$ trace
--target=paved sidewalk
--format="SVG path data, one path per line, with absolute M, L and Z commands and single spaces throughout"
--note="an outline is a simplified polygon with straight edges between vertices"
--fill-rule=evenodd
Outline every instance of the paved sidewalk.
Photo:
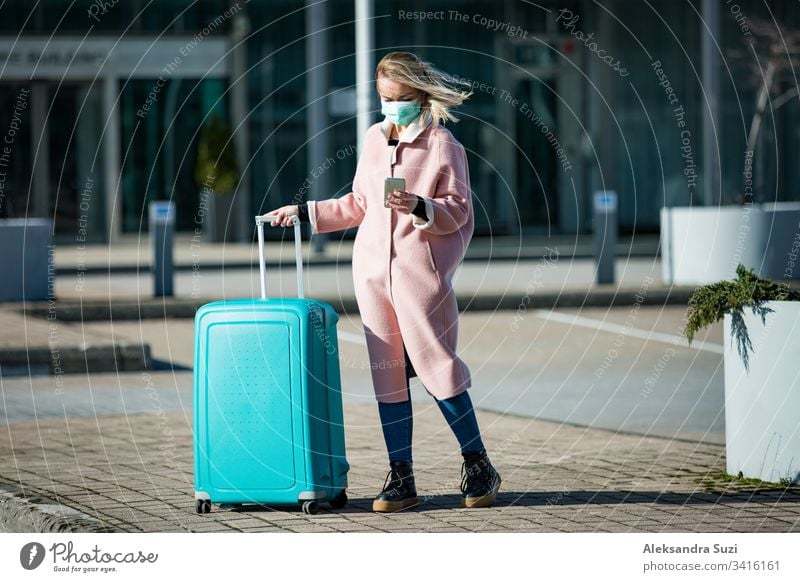
M 106 417 L 12 423 L 0 436 L 0 480 L 21 488 L 30 499 L 0 493 L 0 519 L 8 517 L 9 502 L 22 506 L 4 527 L 37 524 L 49 530 L 151 532 L 195 531 L 390 532 L 484 532 L 497 531 L 526 532 L 663 532 L 667 531 L 726 532 L 800 531 L 800 488 L 785 489 L 727 485 L 717 476 L 724 469 L 723 446 L 624 434 L 477 411 L 490 453 L 504 480 L 498 502 L 493 508 L 470 510 L 459 507 L 460 460 L 454 440 L 435 406 L 415 405 L 415 464 L 421 507 L 396 514 L 374 514 L 370 502 L 384 482 L 386 460 L 374 405 L 348 405 L 345 409 L 349 460 L 352 466 L 348 494 L 352 502 L 343 510 L 324 509 L 316 516 L 306 516 L 296 508 L 252 508 L 234 512 L 214 508 L 208 516 L 194 513 L 190 418 L 179 412 Z M 63 515 L 40 495 L 75 509 Z M 48 519 L 36 519 L 45 506 Z

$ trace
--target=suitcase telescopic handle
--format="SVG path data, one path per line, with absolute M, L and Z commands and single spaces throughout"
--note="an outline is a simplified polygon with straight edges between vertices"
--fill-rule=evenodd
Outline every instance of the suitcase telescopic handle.
M 259 266 L 261 293 L 261 298 L 266 300 L 266 272 L 264 242 L 264 224 L 277 220 L 277 216 L 273 214 L 263 214 L 255 217 L 258 234 L 259 254 Z M 294 228 L 295 250 L 298 296 L 300 298 L 304 298 L 303 279 L 303 269 L 301 243 L 301 230 L 299 217 L 295 215 L 291 217 Z

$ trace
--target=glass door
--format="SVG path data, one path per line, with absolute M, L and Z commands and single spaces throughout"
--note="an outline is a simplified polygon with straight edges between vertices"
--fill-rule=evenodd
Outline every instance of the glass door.
M 522 226 L 548 230 L 552 228 L 557 231 L 559 222 L 559 162 L 557 154 L 559 145 L 557 134 L 559 126 L 556 98 L 557 92 L 552 78 L 546 81 L 540 78 L 522 78 L 516 84 L 516 94 L 520 96 L 520 106 L 515 108 L 516 180 L 516 188 L 519 217 Z
M 101 140 L 101 133 L 103 128 L 101 90 L 96 84 L 71 84 L 59 86 L 53 82 L 50 87 L 50 104 L 47 125 L 49 152 L 49 192 L 50 214 L 54 221 L 56 236 L 67 243 L 101 242 L 105 240 L 106 220 L 104 211 L 105 201 L 102 174 L 103 152 Z
M 29 215 L 28 194 L 31 187 L 32 165 L 30 119 L 30 86 L 9 83 L 5 83 L 0 86 L 0 132 L 4 143 L 0 148 L 0 218 L 23 218 Z
M 586 139 L 583 117 L 585 88 L 580 55 L 568 41 L 553 36 L 508 42 L 498 42 L 497 52 L 513 62 L 514 66 L 498 65 L 495 72 L 500 88 L 496 118 L 504 136 L 497 146 L 496 163 L 505 180 L 504 185 L 509 191 L 506 202 L 500 213 L 510 232 L 568 234 L 582 232 L 586 229 L 587 195 L 585 190 L 583 150 Z

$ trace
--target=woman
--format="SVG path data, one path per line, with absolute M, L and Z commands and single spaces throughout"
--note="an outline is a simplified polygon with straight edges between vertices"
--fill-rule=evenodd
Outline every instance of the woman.
M 281 207 L 269 213 L 277 215 L 271 225 L 290 226 L 293 214 L 310 223 L 313 233 L 326 233 L 359 226 L 353 248 L 352 267 L 357 301 L 365 332 L 373 382 L 391 468 L 383 489 L 373 502 L 373 511 L 393 512 L 418 504 L 412 465 L 412 412 L 408 379 L 417 375 L 437 403 L 458 440 L 463 458 L 461 492 L 464 507 L 485 507 L 494 503 L 501 480 L 486 454 L 468 390 L 471 385 L 470 370 L 457 354 L 458 309 L 451 279 L 462 259 L 475 229 L 468 166 L 464 148 L 441 123 L 458 120 L 448 111 L 472 94 L 457 90 L 451 78 L 409 52 L 392 52 L 377 64 L 376 83 L 385 119 L 368 128 L 355 173 L 352 192 L 340 198 Z M 394 190 L 384 201 L 384 180 L 388 177 L 405 178 L 406 191 Z

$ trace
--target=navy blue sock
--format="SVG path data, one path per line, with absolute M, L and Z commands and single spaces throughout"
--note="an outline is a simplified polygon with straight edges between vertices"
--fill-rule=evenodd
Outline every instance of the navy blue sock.
M 409 393 L 409 399 L 403 402 L 391 403 L 378 402 L 380 417 L 385 441 L 390 461 L 403 461 L 412 462 L 412 438 L 413 426 L 412 407 Z
M 435 399 L 446 420 L 453 431 L 459 443 L 462 453 L 478 452 L 484 448 L 474 409 L 467 390 L 456 396 L 441 400 Z

